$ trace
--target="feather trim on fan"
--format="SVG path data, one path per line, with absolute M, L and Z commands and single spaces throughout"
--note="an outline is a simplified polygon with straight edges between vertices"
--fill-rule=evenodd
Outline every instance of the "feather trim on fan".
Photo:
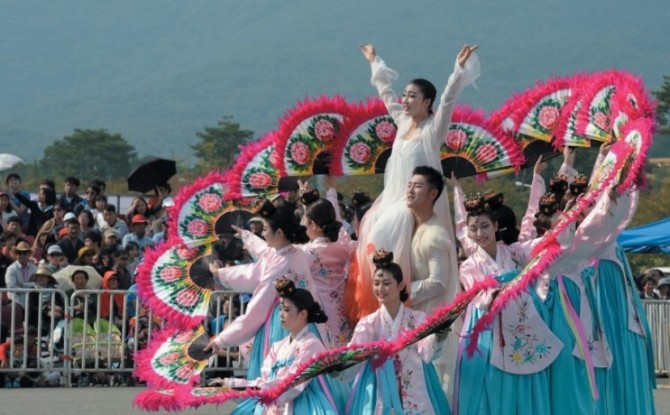
M 642 118 L 654 119 L 655 109 L 655 102 L 651 101 L 642 83 L 637 77 L 630 81 L 618 86 L 612 100 L 611 110 L 612 112 L 612 126 L 616 137 L 621 137 L 623 133 L 623 127 L 627 122 Z
M 459 178 L 468 175 L 480 174 L 490 171 L 504 169 L 510 167 L 517 169 L 523 164 L 523 157 L 521 149 L 509 135 L 504 134 L 500 128 L 487 122 L 482 111 L 475 111 L 465 106 L 456 106 L 453 113 L 449 129 L 441 148 L 441 156 L 444 174 L 449 177 L 452 170 Z M 470 169 L 458 168 L 457 164 L 459 159 L 465 160 L 471 167 Z
M 589 86 L 583 91 L 582 96 L 583 106 L 577 116 L 577 130 L 578 134 L 583 135 L 590 139 L 602 142 L 611 142 L 613 122 L 612 111 L 613 97 L 617 88 L 625 84 L 634 84 L 640 82 L 633 75 L 624 71 L 612 70 L 591 74 L 589 80 Z
M 587 75 L 577 74 L 571 78 L 570 91 L 570 95 L 568 101 L 561 109 L 559 122 L 554 132 L 555 139 L 552 143 L 557 150 L 564 146 L 577 147 L 591 147 L 591 141 L 585 137 L 577 134 L 576 123 L 577 115 L 580 109 L 583 104 L 581 99 L 583 91 L 588 85 L 589 79 Z
M 647 153 L 652 141 L 653 134 L 655 130 L 655 123 L 652 119 L 646 118 L 640 118 L 626 124 L 623 128 L 622 133 L 622 140 L 628 143 L 634 147 L 633 153 L 630 158 L 630 164 L 621 175 L 623 179 L 617 187 L 619 194 L 628 189 L 633 185 L 642 181 L 644 184 L 644 168 L 647 158 Z
M 174 390 L 170 389 L 162 389 L 156 390 L 152 389 L 148 389 L 138 393 L 133 400 L 133 405 L 143 410 L 155 412 L 160 411 L 179 411 L 185 408 L 177 401 L 177 397 Z
M 302 176 L 327 173 L 333 144 L 338 141 L 338 135 L 349 109 L 348 105 L 342 97 L 320 97 L 312 100 L 308 98 L 289 109 L 279 122 L 279 127 L 277 131 L 276 150 L 281 160 L 280 167 L 280 176 Z
M 154 249 L 148 249 L 145 253 L 144 261 L 139 265 L 137 279 L 138 295 L 146 305 L 150 308 L 159 316 L 184 327 L 192 327 L 200 324 L 207 314 L 210 297 L 215 280 L 208 267 L 211 246 L 201 246 L 193 248 L 189 248 L 183 245 L 173 245 L 163 244 Z
M 202 387 L 188 388 L 186 387 L 176 388 L 174 392 L 180 405 L 184 407 L 197 408 L 207 404 L 222 404 L 232 400 L 240 400 L 260 397 L 263 391 L 253 388 L 249 388 L 242 390 L 233 389 L 225 387 Z
M 578 215 L 589 205 L 596 200 L 599 196 L 617 176 L 623 164 L 624 159 L 632 153 L 630 146 L 626 143 L 620 141 L 615 143 L 599 169 L 599 173 L 595 174 L 596 182 L 591 185 L 588 192 L 568 211 L 564 213 L 551 230 L 547 232 L 540 243 L 536 245 L 530 257 L 535 258 L 521 271 L 517 277 L 508 283 L 492 303 L 489 309 L 476 323 L 472 331 L 470 342 L 467 348 L 468 355 L 472 356 L 477 348 L 477 341 L 480 334 L 491 325 L 497 313 L 503 310 L 512 299 L 516 298 L 523 292 L 527 291 L 537 280 L 562 253 L 562 249 L 557 241 L 558 236 L 571 224 L 576 220 Z
M 230 183 L 232 192 L 241 196 L 261 196 L 277 193 L 282 160 L 276 150 L 276 146 L 277 136 L 275 132 L 270 132 L 258 140 L 248 144 L 240 149 L 240 154 L 230 171 Z
M 198 221 L 192 225 L 195 234 L 187 236 L 185 241 L 182 234 L 184 230 L 188 231 L 189 218 L 195 217 L 206 222 L 208 217 L 215 216 L 221 208 L 224 197 L 229 191 L 229 180 L 228 173 L 224 174 L 217 171 L 213 171 L 205 176 L 197 179 L 189 185 L 182 188 L 174 199 L 174 205 L 170 210 L 168 228 L 169 240 L 175 243 L 186 243 L 195 244 L 211 242 L 215 239 L 208 233 L 202 235 L 203 228 Z
M 137 366 L 134 375 L 146 381 L 148 385 L 160 388 L 168 388 L 180 385 L 191 385 L 198 381 L 202 371 L 207 366 L 211 353 L 202 351 L 210 341 L 202 325 L 194 329 L 186 331 L 174 327 L 165 329 L 153 336 L 145 349 L 137 352 L 135 359 Z
M 396 136 L 397 128 L 394 121 L 390 116 L 382 100 L 377 98 L 368 98 L 365 102 L 355 105 L 350 105 L 349 115 L 345 118 L 337 141 L 333 143 L 331 169 L 331 175 L 367 175 L 383 172 L 386 160 L 379 157 L 385 154 L 389 154 Z

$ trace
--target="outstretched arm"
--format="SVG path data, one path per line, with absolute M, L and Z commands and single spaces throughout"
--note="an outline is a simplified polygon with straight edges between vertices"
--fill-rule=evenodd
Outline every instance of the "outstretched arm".
M 398 79 L 398 73 L 387 67 L 385 63 L 377 54 L 373 44 L 369 43 L 360 45 L 361 52 L 365 58 L 371 65 L 372 76 L 371 79 L 371 84 L 377 88 L 379 95 L 383 101 L 390 115 L 397 121 L 402 114 L 402 105 L 398 102 L 398 98 L 392 88 L 392 82 Z

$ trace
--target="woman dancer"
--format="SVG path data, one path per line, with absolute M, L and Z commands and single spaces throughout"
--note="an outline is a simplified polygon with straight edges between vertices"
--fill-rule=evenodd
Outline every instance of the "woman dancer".
M 548 373 L 546 369 L 556 357 L 562 346 L 561 342 L 552 333 L 545 322 L 548 318 L 545 307 L 534 291 L 530 291 L 511 301 L 504 311 L 497 316 L 490 330 L 482 332 L 478 340 L 477 351 L 472 357 L 468 357 L 464 350 L 467 345 L 470 330 L 491 304 L 495 290 L 488 290 L 479 295 L 468 307 L 462 337 L 457 372 L 454 412 L 460 414 L 498 414 L 523 413 L 550 414 Z M 497 224 L 492 212 L 485 207 L 483 198 L 478 196 L 466 199 L 467 219 L 469 236 L 477 245 L 477 250 L 461 265 L 460 273 L 461 284 L 468 290 L 475 282 L 493 274 L 503 283 L 508 282 L 528 261 L 531 250 L 537 240 L 509 245 L 496 243 Z
M 301 365 L 326 349 L 322 343 L 308 328 L 308 323 L 325 323 L 328 319 L 309 291 L 297 288 L 291 280 L 283 278 L 276 282 L 276 293 L 281 299 L 279 303 L 280 309 L 279 315 L 282 327 L 290 334 L 283 339 L 273 344 L 263 363 L 260 376 L 250 381 L 233 378 L 215 379 L 210 384 L 237 388 L 246 387 L 272 388 L 281 382 Z M 346 388 L 338 382 L 330 379 L 326 376 L 320 376 L 295 387 L 282 394 L 274 404 L 268 407 L 261 406 L 256 399 L 249 399 L 241 403 L 232 413 L 236 415 L 243 414 L 279 413 L 286 414 L 334 414 L 343 413 Z
M 370 360 L 360 368 L 353 385 L 346 412 L 353 414 L 384 414 L 393 413 L 409 415 L 414 414 L 450 414 L 449 406 L 435 369 L 431 362 L 441 354 L 441 344 L 447 333 L 431 335 L 400 351 L 380 367 L 374 369 Z M 373 292 L 380 305 L 377 311 L 361 319 L 355 329 L 351 344 L 360 344 L 383 340 L 391 341 L 397 339 L 402 330 L 415 328 L 425 321 L 426 314 L 404 306 L 403 302 L 408 299 L 408 294 L 400 266 L 393 262 L 393 253 L 381 250 L 374 252 L 373 260 L 376 267 L 373 279 Z
M 405 188 L 416 166 L 426 165 L 442 171 L 439 150 L 447 131 L 456 99 L 462 88 L 471 83 L 478 77 L 479 63 L 474 52 L 478 47 L 465 45 L 458 54 L 454 69 L 436 110 L 433 114 L 432 106 L 436 96 L 436 89 L 431 83 L 423 79 L 415 79 L 406 86 L 401 104 L 392 89 L 392 81 L 398 78 L 398 74 L 386 66 L 383 60 L 377 56 L 373 44 L 361 45 L 361 51 L 372 67 L 372 83 L 377 89 L 398 128 L 391 155 L 386 166 L 383 191 L 365 217 L 361 226 L 356 258 L 359 270 L 356 280 L 355 295 L 347 301 L 348 316 L 353 321 L 376 310 L 377 306 L 371 291 L 372 267 L 368 256 L 377 248 L 391 250 L 396 253 L 396 260 L 407 278 L 410 268 L 410 252 L 414 222 L 412 214 L 406 205 Z M 446 229 L 452 240 L 448 254 L 451 267 L 451 275 L 457 275 L 456 254 L 447 196 L 443 194 L 435 204 L 435 212 L 441 225 Z M 454 298 L 458 283 L 448 288 L 445 300 Z
M 253 348 L 249 360 L 248 379 L 255 379 L 259 377 L 262 362 L 269 350 L 271 344 L 284 338 L 289 333 L 280 326 L 278 301 L 274 288 L 275 281 L 284 276 L 293 280 L 296 286 L 315 293 L 315 286 L 310 274 L 309 259 L 302 251 L 297 249 L 292 243 L 306 241 L 305 228 L 299 225 L 292 211 L 285 208 L 276 208 L 267 200 L 259 212 L 264 219 L 263 236 L 266 240 L 262 244 L 258 243 L 261 239 L 247 231 L 243 231 L 240 235 L 249 253 L 258 260 L 254 263 L 222 268 L 220 263 L 212 263 L 209 270 L 216 276 L 223 287 L 242 292 L 253 292 L 245 313 L 236 319 L 210 342 L 207 347 L 216 353 L 227 345 L 238 346 L 253 339 Z

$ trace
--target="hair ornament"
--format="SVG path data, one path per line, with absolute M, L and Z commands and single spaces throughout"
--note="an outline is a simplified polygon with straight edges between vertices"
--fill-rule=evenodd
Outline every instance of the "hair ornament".
M 576 196 L 585 192 L 588 187 L 588 178 L 582 174 L 578 174 L 574 181 L 569 185 L 570 193 Z
M 502 206 L 504 201 L 503 192 L 497 192 L 492 189 L 487 189 L 484 193 L 484 199 L 486 204 L 489 209 L 496 210 Z
M 555 193 L 549 192 L 543 195 L 540 200 L 539 204 L 539 208 L 540 212 L 547 215 L 551 215 L 556 212 L 559 208 L 559 201 Z
M 290 297 L 294 294 L 296 289 L 295 285 L 293 281 L 285 277 L 282 277 L 275 282 L 275 288 L 279 296 L 283 298 Z
M 464 203 L 464 206 L 469 215 L 475 215 L 473 216 L 479 215 L 485 212 L 488 207 L 486 202 L 484 198 L 480 193 L 469 194 Z
M 383 249 L 379 249 L 374 251 L 373 258 L 373 262 L 377 268 L 384 268 L 390 266 L 393 262 L 393 254 L 391 251 L 387 251 Z

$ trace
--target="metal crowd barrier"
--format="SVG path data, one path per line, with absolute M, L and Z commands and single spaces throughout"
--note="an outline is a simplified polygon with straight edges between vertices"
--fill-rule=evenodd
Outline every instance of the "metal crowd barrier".
M 652 336 L 652 341 L 654 353 L 655 367 L 657 374 L 666 374 L 670 373 L 670 301 L 656 300 L 643 300 L 643 305 L 649 324 Z
M 41 313 L 34 317 L 15 302 L 4 303 L 0 311 L 0 319 L 6 327 L 9 335 L 24 336 L 21 364 L 15 364 L 15 359 L 11 358 L 9 368 L 0 368 L 0 374 L 32 373 L 36 378 L 42 375 L 49 375 L 51 379 L 60 378 L 60 384 L 67 386 L 83 386 L 91 383 L 134 384 L 131 374 L 135 370 L 134 354 L 148 344 L 153 334 L 161 328 L 163 321 L 158 319 L 142 306 L 134 291 L 118 290 L 77 290 L 68 297 L 64 291 L 56 289 L 0 289 L 0 295 L 7 293 L 33 297 L 48 296 L 46 303 L 53 309 L 59 301 L 63 306 L 61 317 L 53 315 L 47 317 Z M 241 376 L 246 374 L 247 367 L 243 358 L 245 346 L 238 348 L 228 348 L 210 360 L 210 365 L 205 371 L 208 376 Z M 221 321 L 217 331 L 222 330 L 227 322 L 221 315 L 234 316 L 243 313 L 245 304 L 242 300 L 243 293 L 223 291 L 214 291 L 211 300 L 212 318 L 205 322 L 208 326 L 213 325 L 210 320 Z M 28 357 L 29 338 L 25 336 L 29 326 L 35 327 L 38 334 L 36 355 L 40 357 L 32 363 Z M 117 319 L 108 319 L 101 316 L 111 314 L 115 305 L 114 296 L 120 296 L 122 300 Z M 226 298 L 239 297 L 240 309 L 236 311 L 233 302 L 229 300 L 227 310 L 223 308 Z M 101 298 L 103 294 L 111 296 L 107 309 L 103 309 Z M 15 351 L 13 343 L 9 348 L 12 357 Z

